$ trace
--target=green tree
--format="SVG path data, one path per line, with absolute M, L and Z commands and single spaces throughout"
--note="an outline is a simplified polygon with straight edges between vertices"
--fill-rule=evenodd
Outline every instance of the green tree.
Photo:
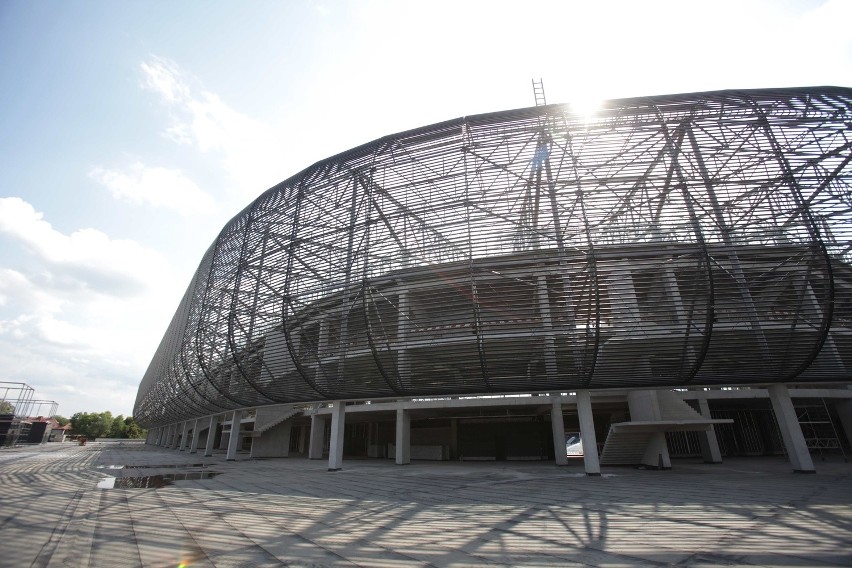
M 0 415 L 5 414 L 15 414 L 15 407 L 7 401 L 3 400 L 0 403 Z
M 122 415 L 117 415 L 112 421 L 109 432 L 107 437 L 114 438 L 126 438 L 126 429 L 125 420 Z
M 147 435 L 147 430 L 140 427 L 135 421 L 132 416 L 125 419 L 126 428 L 126 432 L 127 438 L 136 439 L 145 438 Z
M 132 417 L 125 417 L 121 415 L 113 417 L 110 411 L 98 413 L 77 412 L 71 417 L 70 421 L 74 434 L 91 438 L 143 438 L 147 435 L 147 431 L 136 424 Z
M 55 415 L 54 414 L 53 419 L 57 421 L 60 426 L 64 426 L 70 422 L 70 419 L 60 415 Z
M 110 411 L 99 413 L 95 413 L 79 412 L 74 414 L 70 420 L 73 432 L 81 436 L 85 436 L 91 438 L 106 437 L 112 428 L 113 418 Z

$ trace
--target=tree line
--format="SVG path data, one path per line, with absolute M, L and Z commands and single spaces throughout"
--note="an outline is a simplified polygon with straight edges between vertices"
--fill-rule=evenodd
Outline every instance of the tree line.
M 124 439 L 135 438 L 143 438 L 147 435 L 147 431 L 139 426 L 134 420 L 132 416 L 126 417 L 120 415 L 113 417 L 110 411 L 98 413 L 78 412 L 71 416 L 70 420 L 60 416 L 53 416 L 61 425 L 70 423 L 72 427 L 72 433 L 92 439 L 97 438 L 120 438 Z
M 92 439 L 97 438 L 120 438 L 124 439 L 137 438 L 144 438 L 147 434 L 147 430 L 139 426 L 132 417 L 125 417 L 121 415 L 113 417 L 109 411 L 99 413 L 77 412 L 70 419 L 59 415 L 52 416 L 62 426 L 71 423 L 72 433 Z M 7 401 L 0 401 L 0 415 L 9 414 L 14 415 L 15 407 Z

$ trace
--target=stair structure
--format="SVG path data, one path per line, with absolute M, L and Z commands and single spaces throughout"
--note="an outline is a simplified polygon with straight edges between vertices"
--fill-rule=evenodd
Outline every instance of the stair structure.
M 303 408 L 292 405 L 278 405 L 267 407 L 261 407 L 256 410 L 254 429 L 250 434 L 252 438 L 251 458 L 281 458 L 289 456 L 291 437 L 291 430 L 293 423 L 290 419 L 303 412 Z
M 275 405 L 277 406 L 262 407 L 257 409 L 252 437 L 256 437 L 287 420 L 301 413 L 303 408 L 298 408 L 293 405 Z
M 703 416 L 682 400 L 676 392 L 668 390 L 656 391 L 633 391 L 628 394 L 632 421 L 611 424 L 600 459 L 601 465 L 645 465 L 653 467 L 667 468 L 671 466 L 665 443 L 665 432 L 674 431 L 696 431 L 711 433 L 715 424 L 733 423 L 733 419 L 710 419 Z
M 635 465 L 641 463 L 652 436 L 652 432 L 645 432 L 620 428 L 612 428 L 617 425 L 611 425 L 600 459 L 601 465 Z M 620 426 L 629 423 L 621 423 Z

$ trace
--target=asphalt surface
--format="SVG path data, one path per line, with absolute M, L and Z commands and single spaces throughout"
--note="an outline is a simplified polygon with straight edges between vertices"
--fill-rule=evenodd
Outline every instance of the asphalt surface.
M 784 458 L 728 459 L 724 464 L 706 465 L 693 460 L 675 460 L 673 470 L 661 471 L 604 467 L 602 477 L 585 477 L 579 460 L 560 468 L 549 462 L 417 462 L 401 467 L 388 460 L 348 460 L 340 472 L 327 472 L 327 462 L 297 458 L 251 460 L 245 453 L 232 463 L 220 452 L 211 458 L 134 443 L 91 443 L 82 447 L 69 442 L 0 450 L 0 566 L 74 567 L 191 566 L 556 566 L 852 566 L 852 465 L 837 457 L 816 461 L 816 475 L 794 474 Z

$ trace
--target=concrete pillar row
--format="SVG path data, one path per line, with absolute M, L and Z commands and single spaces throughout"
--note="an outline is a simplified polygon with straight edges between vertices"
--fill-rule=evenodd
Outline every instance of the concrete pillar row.
M 195 419 L 193 429 L 193 434 L 192 441 L 190 447 L 190 453 L 197 453 L 198 449 L 200 434 L 199 425 L 200 419 Z
M 411 446 L 410 442 L 411 432 L 411 421 L 409 411 L 397 408 L 396 419 L 395 461 L 396 465 L 406 465 L 411 463 Z
M 557 396 L 553 399 L 551 411 L 551 417 L 552 435 L 555 459 L 556 465 L 563 466 L 568 464 L 565 441 L 564 420 L 562 410 L 562 399 Z
M 722 463 L 721 453 L 714 427 L 709 425 L 703 435 L 699 435 L 699 440 L 702 452 L 704 462 L 713 464 Z M 710 411 L 708 401 L 703 398 L 698 399 L 700 412 L 703 417 L 707 419 L 712 419 L 712 415 Z
M 232 412 L 232 424 L 228 444 L 226 459 L 228 461 L 232 461 L 236 460 L 237 451 L 239 447 L 240 433 L 240 423 L 243 413 L 239 409 Z
M 170 426 L 169 442 L 167 447 L 170 449 L 175 449 L 177 444 L 177 433 L 178 425 L 179 424 L 175 423 Z
M 214 444 L 215 440 L 216 433 L 218 426 L 218 415 L 211 415 L 209 420 L 208 433 L 204 455 L 205 457 L 209 457 L 213 455 Z
M 311 416 L 311 428 L 308 455 L 309 459 L 322 459 L 326 421 L 326 417 L 315 414 Z
M 772 406 L 786 450 L 794 472 L 799 473 L 815 473 L 814 465 L 811 457 L 786 385 L 776 384 L 767 388 Z
M 576 394 L 576 399 L 581 438 L 584 455 L 584 459 L 585 473 L 589 476 L 600 476 L 600 462 L 598 453 L 596 437 L 590 393 L 588 390 L 579 390 Z
M 182 425 L 180 441 L 178 450 L 182 452 L 187 447 L 186 440 L 188 435 L 188 431 L 189 421 L 185 421 Z
M 345 422 L 345 402 L 341 401 L 334 401 L 332 411 L 331 436 L 330 442 L 328 471 L 338 471 L 342 469 Z

